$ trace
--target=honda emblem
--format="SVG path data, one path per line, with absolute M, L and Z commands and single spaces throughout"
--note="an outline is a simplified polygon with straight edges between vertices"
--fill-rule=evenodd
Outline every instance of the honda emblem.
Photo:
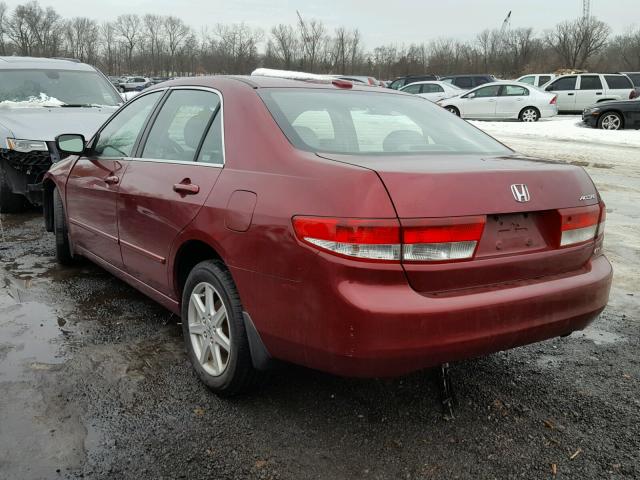
M 518 202 L 522 203 L 530 201 L 530 195 L 527 186 L 524 184 L 512 184 L 511 189 L 514 199 Z

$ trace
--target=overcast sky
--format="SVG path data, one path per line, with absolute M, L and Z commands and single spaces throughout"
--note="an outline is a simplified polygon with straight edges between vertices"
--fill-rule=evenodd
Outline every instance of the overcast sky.
M 97 19 L 112 19 L 124 13 L 176 15 L 198 30 L 204 26 L 225 23 L 243 22 L 266 29 L 278 23 L 295 23 L 297 8 L 305 18 L 319 18 L 331 29 L 341 25 L 351 28 L 360 28 L 367 49 L 388 42 L 403 43 L 421 42 L 440 37 L 454 37 L 466 40 L 486 28 L 498 28 L 509 11 L 513 10 L 511 24 L 512 28 L 531 26 L 538 30 L 544 30 L 563 20 L 576 18 L 582 11 L 582 0 L 356 0 L 283 0 L 105 0 L 39 0 L 42 6 L 52 6 L 64 17 L 85 16 Z M 640 0 L 591 0 L 593 15 L 606 22 L 618 33 L 635 24 L 640 25 Z M 11 8 L 26 1 L 3 0 Z

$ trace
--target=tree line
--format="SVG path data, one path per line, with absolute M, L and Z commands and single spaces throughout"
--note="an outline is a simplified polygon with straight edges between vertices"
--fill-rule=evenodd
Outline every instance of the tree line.
M 532 72 L 552 72 L 562 68 L 598 71 L 640 71 L 640 27 L 630 28 L 624 33 L 614 35 L 608 25 L 593 17 L 565 21 L 544 32 L 537 32 L 533 28 L 501 29 L 486 29 L 469 41 L 443 38 L 407 45 L 388 44 L 366 49 L 358 28 L 339 27 L 331 30 L 320 20 L 299 18 L 296 24 L 279 24 L 265 30 L 244 24 L 214 24 L 197 31 L 177 16 L 123 14 L 113 21 L 100 22 L 87 17 L 62 18 L 53 7 L 43 7 L 35 0 L 10 9 L 0 1 L 0 55 L 18 55 L 74 58 L 97 66 L 109 75 L 140 74 L 160 76 L 206 74 L 246 74 L 259 66 L 312 72 L 369 75 L 382 79 L 388 79 L 407 74 L 432 73 L 440 75 L 463 73 L 488 73 L 505 78 Z

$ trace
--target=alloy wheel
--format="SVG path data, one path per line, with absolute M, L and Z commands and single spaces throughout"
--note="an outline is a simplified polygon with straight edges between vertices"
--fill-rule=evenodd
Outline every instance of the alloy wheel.
M 213 376 L 220 376 L 228 367 L 231 351 L 231 333 L 227 311 L 221 296 L 217 290 L 210 284 L 206 282 L 201 282 L 193 290 L 190 297 L 188 311 L 188 328 L 194 354 L 202 368 L 209 374 Z
M 522 121 L 525 122 L 533 122 L 537 121 L 538 117 L 538 112 L 534 109 L 526 109 L 522 114 Z
M 621 126 L 621 121 L 618 115 L 610 114 L 605 116 L 602 120 L 601 124 L 603 129 L 610 130 L 619 130 Z

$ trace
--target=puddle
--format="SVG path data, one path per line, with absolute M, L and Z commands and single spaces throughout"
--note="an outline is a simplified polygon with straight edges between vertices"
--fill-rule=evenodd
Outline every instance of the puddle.
M 34 301 L 29 298 L 28 292 L 21 288 L 20 282 L 15 282 L 5 274 L 4 284 L 0 291 L 0 381 L 12 381 L 19 380 L 31 371 L 47 369 L 51 366 L 62 363 L 65 359 L 60 347 L 65 331 L 59 324 L 61 320 L 51 308 L 44 304 Z
M 626 341 L 626 337 L 610 332 L 596 328 L 590 327 L 583 331 L 574 333 L 574 337 L 590 340 L 594 342 L 597 346 L 603 345 L 607 345 L 619 343 Z

